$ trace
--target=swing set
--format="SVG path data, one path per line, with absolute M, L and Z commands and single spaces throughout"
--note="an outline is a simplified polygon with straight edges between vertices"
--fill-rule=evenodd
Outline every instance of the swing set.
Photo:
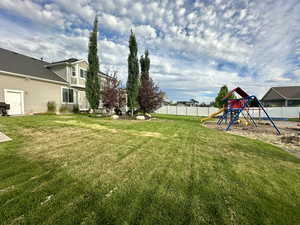
M 251 115 L 249 110 L 259 110 L 259 115 L 261 109 L 276 131 L 277 134 L 280 135 L 280 131 L 279 130 L 272 119 L 268 114 L 261 103 L 256 96 L 252 95 L 248 95 L 244 90 L 238 87 L 228 93 L 222 100 L 224 103 L 224 108 L 219 112 L 223 112 L 223 115 L 219 116 L 217 123 L 217 125 L 221 125 L 223 123 L 228 124 L 225 130 L 228 131 L 234 124 L 238 124 L 243 121 L 242 116 L 246 125 L 253 124 L 257 128 L 257 124 Z M 234 93 L 241 97 L 237 99 L 229 99 Z

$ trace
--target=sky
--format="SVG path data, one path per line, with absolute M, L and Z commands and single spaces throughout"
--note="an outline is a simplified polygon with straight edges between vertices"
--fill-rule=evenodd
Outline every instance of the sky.
M 0 47 L 45 60 L 51 62 L 72 57 L 82 59 L 87 59 L 88 39 L 95 16 L 99 18 L 99 48 L 100 70 L 106 73 L 117 71 L 122 83 L 126 86 L 127 72 L 128 42 L 131 28 L 136 35 L 140 56 L 149 48 L 151 63 L 150 73 L 153 79 L 171 100 L 188 100 L 193 98 L 201 102 L 208 102 L 213 101 L 221 85 L 227 85 L 230 90 L 238 86 L 261 98 L 270 87 L 277 86 L 300 85 L 300 0 L 139 0 L 0 0 Z

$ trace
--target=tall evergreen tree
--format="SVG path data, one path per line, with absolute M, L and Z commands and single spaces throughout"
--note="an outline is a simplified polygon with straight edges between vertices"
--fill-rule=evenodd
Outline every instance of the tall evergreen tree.
M 137 55 L 138 49 L 137 43 L 136 41 L 135 34 L 134 34 L 131 29 L 131 33 L 129 41 L 129 48 L 130 52 L 128 58 L 128 69 L 127 90 L 127 105 L 131 111 L 131 115 L 133 115 L 133 111 L 137 106 L 137 100 L 139 85 L 139 63 Z
M 163 100 L 163 93 L 162 93 L 157 85 L 155 85 L 149 74 L 150 66 L 150 62 L 149 53 L 147 49 L 145 52 L 145 57 L 141 56 L 140 62 L 141 70 L 141 82 L 140 80 L 141 85 L 139 89 L 138 100 L 138 102 L 143 113 L 150 113 L 156 110 L 161 104 Z
M 97 53 L 97 44 L 98 24 L 98 20 L 96 16 L 94 22 L 93 30 L 90 34 L 89 41 L 89 48 L 88 59 L 89 67 L 87 72 L 86 85 L 86 94 L 90 107 L 94 112 L 99 107 L 100 93 L 100 80 L 98 75 L 99 69 L 99 59 Z
M 145 53 L 145 57 L 143 56 L 142 55 L 140 60 L 141 70 L 141 80 L 145 78 L 145 79 L 149 79 L 150 62 L 150 61 L 148 49 L 147 51 L 146 49 Z

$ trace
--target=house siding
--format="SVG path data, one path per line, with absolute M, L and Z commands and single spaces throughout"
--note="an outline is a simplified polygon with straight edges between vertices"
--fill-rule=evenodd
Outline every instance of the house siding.
M 83 68 L 87 70 L 88 68 L 88 64 L 85 62 L 80 62 L 79 65 L 79 67 Z
M 286 106 L 286 101 L 284 100 L 267 100 L 265 101 L 266 100 L 262 101 L 264 106 L 267 107 L 282 107 Z
M 17 77 L 9 75 L 1 74 L 0 72 L 0 101 L 4 102 L 4 89 L 8 89 L 19 90 L 24 91 L 24 112 L 25 114 L 45 112 L 47 111 L 47 102 L 52 101 L 56 102 L 58 108 L 60 107 L 61 101 L 61 88 L 67 85 L 56 84 L 49 82 L 40 81 L 32 79 Z

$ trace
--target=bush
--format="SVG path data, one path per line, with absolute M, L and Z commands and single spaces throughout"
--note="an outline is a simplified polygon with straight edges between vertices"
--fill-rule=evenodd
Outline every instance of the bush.
M 47 112 L 53 113 L 56 112 L 56 103 L 53 101 L 49 101 L 47 104 Z
M 59 109 L 59 112 L 62 113 L 70 112 L 69 107 L 68 109 L 67 105 L 61 105 Z
M 77 105 L 76 103 L 73 107 L 73 113 L 79 113 L 80 112 L 79 107 L 78 103 Z

